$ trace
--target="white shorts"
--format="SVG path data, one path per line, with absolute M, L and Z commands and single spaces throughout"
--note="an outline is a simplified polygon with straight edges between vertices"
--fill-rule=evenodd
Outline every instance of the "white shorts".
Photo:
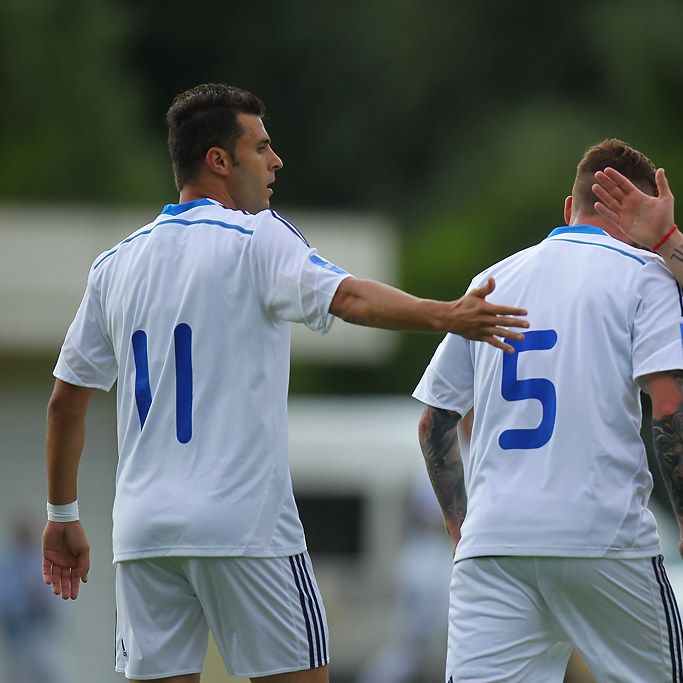
M 116 670 L 125 673 L 127 678 L 152 679 L 198 672 L 202 671 L 208 643 L 208 631 L 211 631 L 229 673 L 248 678 L 318 667 L 328 663 L 328 633 L 325 613 L 308 553 L 290 557 L 261 558 L 245 557 L 166 557 L 121 562 L 116 564 Z
M 572 647 L 576 647 L 599 683 L 675 683 L 683 681 L 681 658 L 682 628 L 675 597 L 665 574 L 662 557 L 636 559 L 521 557 L 472 557 L 455 563 L 451 582 L 446 683 L 474 682 L 483 683 L 561 683 Z

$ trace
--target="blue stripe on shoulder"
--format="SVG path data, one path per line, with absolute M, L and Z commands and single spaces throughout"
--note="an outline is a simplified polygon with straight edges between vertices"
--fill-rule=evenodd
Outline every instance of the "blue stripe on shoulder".
M 102 262 L 117 252 L 119 248 L 123 245 L 132 241 L 138 237 L 151 233 L 154 228 L 149 228 L 151 229 L 141 232 L 137 233 L 124 240 L 106 254 L 98 261 L 93 265 L 93 270 L 97 268 Z
M 278 213 L 271 209 L 270 212 L 272 216 L 281 222 L 292 232 L 300 239 L 302 240 L 307 247 L 311 247 L 304 235 L 294 225 L 278 214 Z
M 162 210 L 162 214 L 178 215 L 193 208 L 200 206 L 212 205 L 215 203 L 206 198 L 205 198 L 195 200 L 178 204 L 167 204 Z
M 216 226 L 225 229 L 234 230 L 247 235 L 252 235 L 253 231 L 238 225 L 225 223 L 221 221 L 209 219 L 201 219 L 190 221 L 176 218 L 158 222 L 155 227 L 168 224 L 180 224 L 185 226 L 189 226 L 203 224 Z
M 556 228 L 549 233 L 548 237 L 552 237 L 561 234 L 566 234 L 570 233 L 579 234 L 592 234 L 605 236 L 609 236 L 605 231 L 595 226 L 589 225 L 575 225 L 571 226 L 563 226 Z
M 162 225 L 173 224 L 178 224 L 187 227 L 198 225 L 209 225 L 228 230 L 233 230 L 246 235 L 253 235 L 253 231 L 238 225 L 230 224 L 215 220 L 205 219 L 200 219 L 192 221 L 177 218 L 173 218 L 157 223 L 149 229 L 135 234 L 124 240 L 115 247 L 94 264 L 93 270 L 97 268 L 102 262 L 117 252 L 119 248 L 125 244 L 130 242 L 139 237 L 150 234 L 154 229 Z
M 628 252 L 609 245 L 595 242 L 590 242 L 561 238 L 553 238 L 550 242 L 567 242 L 603 248 L 619 253 L 638 262 L 643 265 L 647 264 L 645 260 L 635 255 Z

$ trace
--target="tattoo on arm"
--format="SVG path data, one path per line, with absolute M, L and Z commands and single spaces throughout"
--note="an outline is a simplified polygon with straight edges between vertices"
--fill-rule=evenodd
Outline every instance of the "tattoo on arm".
M 675 249 L 674 250 L 670 257 L 671 260 L 676 260 L 680 262 L 683 262 L 683 250 L 680 246 Z
M 679 519 L 683 519 L 683 403 L 670 415 L 665 415 L 659 419 L 653 419 L 653 438 L 654 450 L 666 488 L 673 505 L 675 513 Z M 679 371 L 675 375 L 679 386 L 683 388 L 683 375 Z
M 465 517 L 467 506 L 464 477 L 464 469 L 459 447 L 456 427 L 461 417 L 457 412 L 435 408 L 428 406 L 424 411 L 419 424 L 419 439 L 429 477 L 447 523 L 459 530 Z

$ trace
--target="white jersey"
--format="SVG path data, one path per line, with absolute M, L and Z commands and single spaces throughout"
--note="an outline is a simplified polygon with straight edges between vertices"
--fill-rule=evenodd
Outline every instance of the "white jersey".
M 284 556 L 304 552 L 305 542 L 292 491 L 288 461 L 287 402 L 291 322 L 302 322 L 317 333 L 327 333 L 334 319 L 328 308 L 339 284 L 349 274 L 317 255 L 297 229 L 271 209 L 254 215 L 225 208 L 211 199 L 167 206 L 155 220 L 97 258 L 91 268 L 84 298 L 68 332 L 53 374 L 71 384 L 108 390 L 118 380 L 117 404 L 119 457 L 113 515 L 114 561 L 161 556 Z
M 516 254 L 486 270 L 473 281 L 473 287 L 492 275 L 498 283 L 490 301 L 527 308 L 531 326 L 523 342 L 512 342 L 516 354 L 507 354 L 489 345 L 448 334 L 439 347 L 413 395 L 427 405 L 465 414 L 474 407 L 474 421 L 470 452 L 463 455 L 468 503 L 456 559 L 493 555 L 646 557 L 660 553 L 655 521 L 647 506 L 652 487 L 644 445 L 640 437 L 641 416 L 638 379 L 650 373 L 683 368 L 681 329 L 683 310 L 679 288 L 657 255 L 619 242 L 594 226 L 573 226 L 555 229 L 544 242 Z

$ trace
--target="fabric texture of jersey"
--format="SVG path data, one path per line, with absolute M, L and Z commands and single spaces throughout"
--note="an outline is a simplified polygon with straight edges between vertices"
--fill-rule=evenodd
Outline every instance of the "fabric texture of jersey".
M 113 519 L 114 561 L 157 556 L 286 556 L 302 552 L 306 545 L 293 496 L 288 463 L 287 403 L 291 322 L 301 322 L 315 332 L 326 334 L 334 320 L 328 309 L 339 283 L 350 275 L 316 254 L 296 227 L 270 209 L 256 214 L 227 209 L 212 200 L 204 199 L 166 207 L 156 219 L 96 259 L 89 274 L 85 295 L 65 339 L 54 375 L 72 384 L 109 390 L 117 379 L 118 445 L 119 451 Z
M 509 355 L 489 345 L 448 334 L 441 343 L 413 395 L 427 405 L 466 414 L 474 407 L 474 422 L 469 453 L 463 453 L 468 503 L 456 559 L 493 555 L 649 557 L 660 553 L 655 520 L 647 506 L 653 483 L 640 435 L 641 417 L 638 380 L 649 373 L 683 368 L 680 289 L 657 255 L 619 242 L 593 226 L 573 226 L 555 229 L 543 242 L 516 254 L 486 270 L 473 280 L 474 287 L 492 275 L 498 284 L 489 301 L 527 308 L 531 327 L 524 342 L 511 342 L 517 351 Z

